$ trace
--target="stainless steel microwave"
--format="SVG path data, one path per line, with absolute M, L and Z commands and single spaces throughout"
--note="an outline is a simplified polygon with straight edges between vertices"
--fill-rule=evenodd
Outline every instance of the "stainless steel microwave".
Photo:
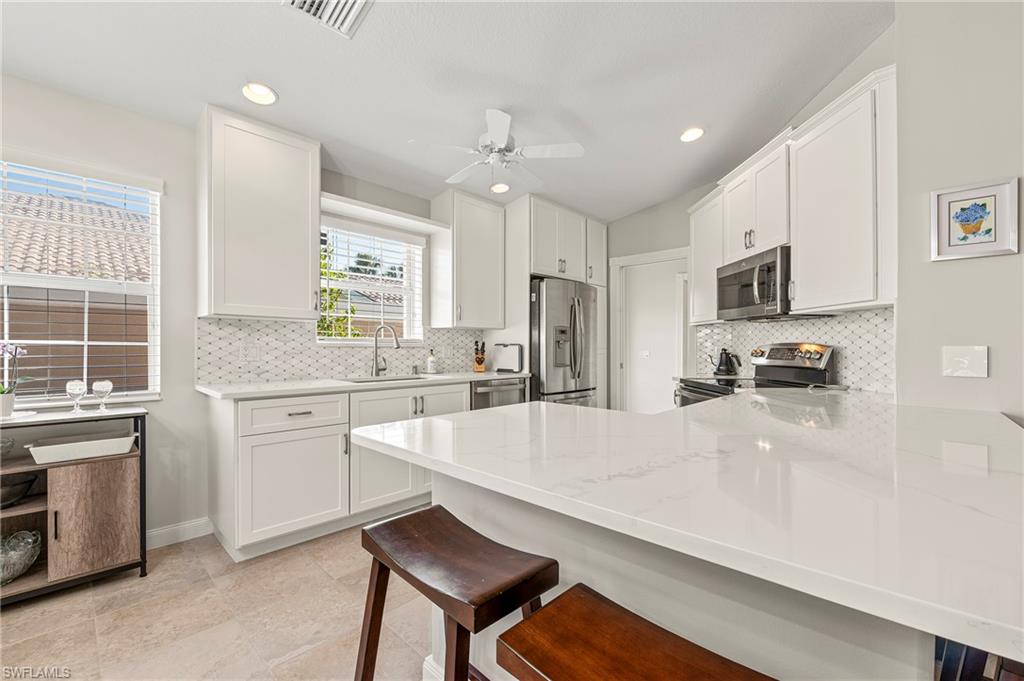
M 790 309 L 788 294 L 789 282 L 790 250 L 788 246 L 780 246 L 723 266 L 717 269 L 717 296 L 718 316 L 720 320 L 766 319 L 787 315 Z

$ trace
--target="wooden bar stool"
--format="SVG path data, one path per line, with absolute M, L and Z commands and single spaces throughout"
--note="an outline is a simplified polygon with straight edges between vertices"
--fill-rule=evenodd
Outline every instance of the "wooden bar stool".
M 443 611 L 445 616 L 445 681 L 466 681 L 469 677 L 469 637 L 520 608 L 525 618 L 541 607 L 540 595 L 558 584 L 558 563 L 552 559 L 523 552 L 497 543 L 472 530 L 441 506 L 435 506 L 363 528 L 362 545 L 373 557 L 355 676 L 356 681 L 373 681 L 389 573 L 393 570 Z
M 585 585 L 577 584 L 556 598 L 529 618 L 500 635 L 497 644 L 497 660 L 499 665 L 521 681 L 695 681 L 773 681 L 768 677 L 712 652 L 666 630 L 618 605 Z

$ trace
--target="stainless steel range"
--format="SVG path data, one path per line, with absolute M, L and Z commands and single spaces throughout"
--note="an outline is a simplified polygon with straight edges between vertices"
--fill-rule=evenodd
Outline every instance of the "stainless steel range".
M 835 377 L 835 347 L 816 343 L 779 343 L 759 346 L 751 351 L 749 364 L 753 366 L 753 375 L 748 377 L 720 376 L 703 376 L 678 378 L 675 391 L 675 402 L 677 406 L 685 406 L 731 394 L 739 390 L 820 386 L 837 387 Z

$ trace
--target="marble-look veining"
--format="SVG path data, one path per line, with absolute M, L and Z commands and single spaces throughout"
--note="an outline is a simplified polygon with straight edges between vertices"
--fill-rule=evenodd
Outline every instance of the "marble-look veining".
M 407 380 L 394 380 L 375 382 L 354 382 L 343 379 L 318 379 L 283 381 L 259 383 L 204 384 L 196 384 L 195 388 L 198 392 L 217 399 L 245 399 L 340 393 L 362 392 L 423 386 L 453 385 L 488 380 L 530 377 L 530 372 L 516 373 L 474 372 L 464 372 L 441 374 L 421 374 L 422 378 L 414 378 Z
M 1019 659 L 1024 658 L 1022 611 L 1024 600 L 1024 431 L 1000 413 L 894 405 L 889 395 L 860 392 L 809 393 L 804 390 L 751 391 L 656 415 L 643 415 L 538 402 L 354 429 L 353 443 L 389 454 L 465 482 L 920 630 Z

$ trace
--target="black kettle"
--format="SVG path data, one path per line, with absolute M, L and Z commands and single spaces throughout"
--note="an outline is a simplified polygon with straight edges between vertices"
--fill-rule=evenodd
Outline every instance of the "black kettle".
M 735 376 L 739 367 L 742 365 L 738 355 L 729 352 L 726 348 L 722 348 L 719 357 L 717 365 L 713 372 L 715 376 L 722 375 Z

